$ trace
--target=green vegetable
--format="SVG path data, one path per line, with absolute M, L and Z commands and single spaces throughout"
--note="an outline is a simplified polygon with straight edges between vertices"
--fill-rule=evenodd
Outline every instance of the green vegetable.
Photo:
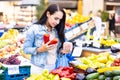
M 113 80 L 112 77 L 106 77 L 105 80 Z
M 119 80 L 120 78 L 120 76 L 115 76 L 114 75 L 113 80 Z
M 99 74 L 100 73 L 95 72 L 97 73 L 92 73 L 87 75 L 86 78 L 88 80 L 93 80 L 98 78 Z
M 99 75 L 98 79 L 101 80 L 105 80 L 105 75 Z
M 105 74 L 104 75 L 108 77 L 109 77 L 113 76 L 112 71 L 107 71 L 103 73 Z
M 120 75 L 120 70 L 113 70 L 113 75 L 118 76 L 116 75 Z

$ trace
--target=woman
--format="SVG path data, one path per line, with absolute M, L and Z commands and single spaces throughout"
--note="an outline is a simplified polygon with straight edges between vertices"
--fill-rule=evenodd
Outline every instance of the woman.
M 28 54 L 31 54 L 31 60 L 32 64 L 36 65 L 33 67 L 31 67 L 32 73 L 40 73 L 40 71 L 44 70 L 42 69 L 46 69 L 50 70 L 54 69 L 56 65 L 54 64 L 59 62 L 55 62 L 57 61 L 55 60 L 60 61 L 56 59 L 60 58 L 58 57 L 60 56 L 66 56 L 62 54 L 64 54 L 69 53 L 72 47 L 72 43 L 66 43 L 65 40 L 64 31 L 65 27 L 65 23 L 66 15 L 63 9 L 61 8 L 56 4 L 53 4 L 49 6 L 45 11 L 41 17 L 38 21 L 39 22 L 37 22 L 31 26 L 27 33 L 25 42 L 24 43 L 23 51 Z M 47 33 L 47 34 L 51 34 L 50 35 L 51 40 L 52 38 L 56 38 L 58 39 L 58 43 L 53 45 L 49 45 L 48 46 L 49 42 L 46 44 L 44 44 L 43 35 Z M 37 71 L 33 70 L 33 68 L 38 69 Z M 64 47 L 63 45 L 64 43 Z
M 111 37 L 111 33 L 112 31 L 115 36 L 116 38 L 115 26 L 115 18 L 114 14 L 109 14 L 109 33 Z

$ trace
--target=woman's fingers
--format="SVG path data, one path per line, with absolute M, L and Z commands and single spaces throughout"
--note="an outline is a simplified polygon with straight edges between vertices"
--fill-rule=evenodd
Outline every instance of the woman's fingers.
M 50 50 L 55 48 L 56 46 L 57 48 L 56 44 L 52 44 L 54 45 L 47 45 L 47 49 Z

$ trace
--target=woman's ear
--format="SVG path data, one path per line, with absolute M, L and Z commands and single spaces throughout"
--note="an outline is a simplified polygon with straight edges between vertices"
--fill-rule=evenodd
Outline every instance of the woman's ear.
M 48 11 L 47 10 L 46 16 L 49 17 L 50 16 L 50 12 Z

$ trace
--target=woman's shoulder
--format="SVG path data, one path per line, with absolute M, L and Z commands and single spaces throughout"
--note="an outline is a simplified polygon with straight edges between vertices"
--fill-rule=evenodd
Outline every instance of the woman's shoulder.
M 44 25 L 36 24 L 32 24 L 30 27 L 31 30 L 36 30 L 34 31 L 39 30 L 43 30 L 44 29 Z

